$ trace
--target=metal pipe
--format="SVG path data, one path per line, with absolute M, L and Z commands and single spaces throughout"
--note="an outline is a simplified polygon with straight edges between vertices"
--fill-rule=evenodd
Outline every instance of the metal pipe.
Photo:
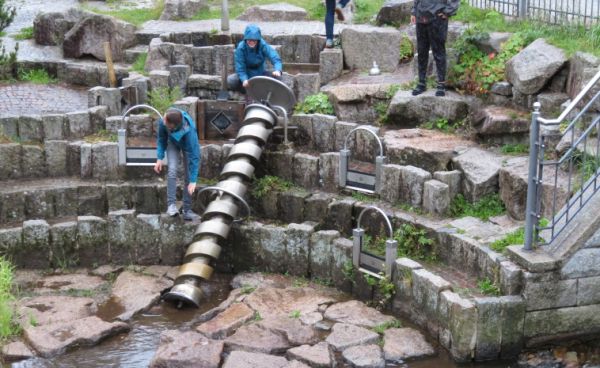
M 537 101 L 534 105 L 534 111 L 532 114 L 532 119 L 530 129 L 529 166 L 526 211 L 526 219 L 524 241 L 524 250 L 531 251 L 533 248 L 533 231 L 538 222 L 538 215 L 535 210 L 537 201 L 537 170 L 538 148 L 539 133 L 540 127 L 538 123 L 538 120 L 540 113 L 541 104 Z
M 222 4 L 221 23 L 221 30 L 224 32 L 228 32 L 230 29 L 229 21 L 228 0 L 222 0 Z

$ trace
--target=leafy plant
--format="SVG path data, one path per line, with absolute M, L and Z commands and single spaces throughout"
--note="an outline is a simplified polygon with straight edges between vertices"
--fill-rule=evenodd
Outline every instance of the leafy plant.
M 294 186 L 291 182 L 287 181 L 276 176 L 267 175 L 259 179 L 255 180 L 252 192 L 252 194 L 255 198 L 259 199 L 263 197 L 268 193 L 273 191 L 277 191 L 279 192 L 288 190 Z
M 365 202 L 371 202 L 375 199 L 374 198 L 366 194 L 360 192 L 356 192 L 356 191 L 352 193 L 352 198 L 358 201 Z
M 132 65 L 130 69 L 130 70 L 138 73 L 144 75 L 148 74 L 145 70 L 145 66 L 148 54 L 145 52 L 138 55 L 138 56 Z
M 427 236 L 426 230 L 416 228 L 413 224 L 405 223 L 399 227 L 394 234 L 394 238 L 398 243 L 398 257 L 406 257 L 417 260 L 421 260 L 431 262 L 435 262 L 437 258 L 433 250 L 433 240 Z
M 297 287 L 300 288 L 308 286 L 309 282 L 305 277 L 298 277 L 293 280 L 292 285 L 293 287 Z
M 378 325 L 372 328 L 373 331 L 377 333 L 382 334 L 388 329 L 393 328 L 400 328 L 402 327 L 402 323 L 398 320 L 396 319 L 391 320 L 393 321 L 386 322 Z
M 376 307 L 379 309 L 384 309 L 385 307 L 395 294 L 396 290 L 395 284 L 386 276 L 380 278 L 377 284 L 377 289 L 379 293 L 380 297 L 377 301 Z
M 479 280 L 477 284 L 479 290 L 482 294 L 487 295 L 497 296 L 501 295 L 501 291 L 499 286 L 488 278 L 484 278 L 486 279 Z
M 0 341 L 3 341 L 12 337 L 20 333 L 20 327 L 16 319 L 17 315 L 14 306 L 14 302 L 15 298 L 12 292 L 14 266 L 7 260 L 4 257 L 0 256 Z
M 407 62 L 411 60 L 413 58 L 414 54 L 414 46 L 413 44 L 406 34 L 403 34 L 400 44 L 400 62 Z
M 452 126 L 451 125 L 448 121 L 447 119 L 439 118 L 441 119 L 431 120 L 422 124 L 423 128 L 432 130 L 434 129 L 439 130 L 444 132 L 448 132 L 451 131 Z
M 0 80 L 8 80 L 14 77 L 16 70 L 16 57 L 18 50 L 18 43 L 15 47 L 15 51 L 7 54 L 5 48 L 0 39 Z M 5 0 L 0 0 L 0 33 L 11 24 L 16 14 L 16 8 L 6 6 Z
M 257 322 L 263 320 L 263 319 L 261 315 L 258 311 L 256 311 L 254 317 L 254 319 L 253 320 Z
M 42 69 L 32 69 L 28 70 L 19 70 L 18 75 L 18 79 L 21 81 L 28 82 L 36 84 L 42 84 L 44 85 L 58 82 L 57 81 L 56 78 L 51 77 L 46 70 Z
M 306 97 L 304 101 L 297 104 L 295 111 L 297 113 L 302 113 L 311 114 L 315 113 L 331 115 L 335 114 L 333 106 L 329 100 L 328 96 L 324 93 L 320 92 Z
M 363 237 L 362 250 L 373 255 L 381 257 L 385 257 L 385 253 L 386 245 L 385 246 L 386 239 L 384 235 L 379 235 L 374 238 L 368 234 L 364 234 Z
M 458 194 L 451 202 L 449 208 L 449 212 L 452 217 L 464 217 L 469 216 L 476 217 L 482 220 L 487 221 L 490 217 L 497 216 L 505 212 L 505 207 L 498 193 L 493 193 L 485 196 L 475 203 L 468 202 L 462 194 Z
M 302 313 L 298 310 L 293 310 L 289 315 L 290 318 L 294 318 L 295 319 L 300 318 L 301 314 Z
M 23 40 L 32 39 L 33 37 L 33 28 L 32 26 L 30 27 L 26 27 L 21 29 L 18 34 L 16 34 L 12 37 L 16 40 Z
M 504 238 L 495 241 L 490 244 L 490 248 L 495 251 L 499 252 L 503 252 L 508 246 L 513 245 L 524 244 L 524 228 L 521 227 L 515 231 L 506 235 Z
M 249 285 L 243 285 L 241 289 L 241 293 L 244 294 L 250 294 L 256 290 L 256 287 Z
M 177 101 L 181 99 L 183 95 L 179 87 L 172 88 L 164 87 L 159 87 L 151 90 L 148 95 L 148 103 L 155 108 L 160 112 L 163 113 Z
M 344 276 L 344 280 L 345 279 L 349 281 L 353 284 L 355 283 L 355 269 L 352 260 L 347 260 L 342 266 L 342 272 Z

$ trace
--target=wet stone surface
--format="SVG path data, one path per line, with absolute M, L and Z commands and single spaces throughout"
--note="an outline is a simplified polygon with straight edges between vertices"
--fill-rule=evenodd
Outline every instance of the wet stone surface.
M 87 89 L 83 88 L 59 85 L 42 85 L 26 83 L 21 83 L 9 85 L 0 84 L 0 116 L 15 115 L 24 115 L 58 113 L 87 110 L 88 106 L 87 95 Z

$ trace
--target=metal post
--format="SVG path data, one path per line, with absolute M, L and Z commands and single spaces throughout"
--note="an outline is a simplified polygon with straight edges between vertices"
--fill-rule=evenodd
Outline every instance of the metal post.
M 527 14 L 528 0 L 518 0 L 518 17 L 521 18 L 526 18 Z
M 364 234 L 364 230 L 360 228 L 355 228 L 357 229 L 353 229 L 353 264 L 357 269 L 360 268 L 360 256 L 362 244 L 362 242 Z
M 390 238 L 390 239 L 386 240 L 386 250 L 385 273 L 387 277 L 388 275 L 389 280 L 392 280 L 393 265 L 397 257 L 397 253 L 398 243 L 396 240 Z
M 118 129 L 118 164 L 121 165 L 126 165 L 126 129 Z
M 221 27 L 221 31 L 226 32 L 230 30 L 229 22 L 228 1 L 229 0 L 222 0 L 222 6 Z
M 341 149 L 340 152 L 339 174 L 339 184 L 342 188 L 346 186 L 347 175 L 348 163 L 350 155 L 350 150 L 346 149 Z
M 380 193 L 381 187 L 381 182 L 383 174 L 383 166 L 385 163 L 385 156 L 376 156 L 376 161 L 375 182 L 375 191 L 376 193 Z
M 533 248 L 534 228 L 538 223 L 538 214 L 536 213 L 537 193 L 537 172 L 539 143 L 539 137 L 540 129 L 538 121 L 540 113 L 541 104 L 537 101 L 534 105 L 534 110 L 532 114 L 532 119 L 530 129 L 529 165 L 527 194 L 525 231 L 524 240 L 524 250 L 531 251 Z

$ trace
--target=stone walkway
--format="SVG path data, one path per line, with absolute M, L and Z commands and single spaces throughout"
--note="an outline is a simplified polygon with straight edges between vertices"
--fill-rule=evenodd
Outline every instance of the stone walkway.
M 21 84 L 0 85 L 0 116 L 13 115 L 55 113 L 63 113 L 88 109 L 87 94 L 87 88 L 82 88 L 66 87 L 59 85 L 39 85 L 27 83 L 19 83 Z

